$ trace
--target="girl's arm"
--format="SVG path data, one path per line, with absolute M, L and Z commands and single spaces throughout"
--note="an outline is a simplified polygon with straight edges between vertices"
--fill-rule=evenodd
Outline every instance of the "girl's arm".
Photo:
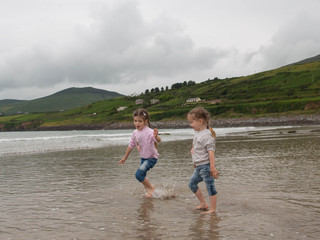
M 126 152 L 124 156 L 118 163 L 119 164 L 124 164 L 130 154 L 132 150 L 133 149 L 128 146 Z
M 161 139 L 158 133 L 158 129 L 156 127 L 154 130 L 154 136 L 157 142 L 161 142 Z
M 214 151 L 210 150 L 208 151 L 210 163 L 210 172 L 211 176 L 212 176 L 216 179 L 218 178 L 219 174 L 219 173 L 215 167 L 215 158 Z

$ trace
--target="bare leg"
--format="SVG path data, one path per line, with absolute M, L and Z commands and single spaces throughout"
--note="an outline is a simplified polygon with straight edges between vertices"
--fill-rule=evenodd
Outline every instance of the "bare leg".
M 206 212 L 204 213 L 215 213 L 216 211 L 217 198 L 217 194 L 213 196 L 209 196 L 210 204 L 210 209 Z
M 155 189 L 155 187 L 151 184 L 147 178 L 145 178 L 145 179 L 142 183 L 147 192 L 146 197 L 150 198 L 152 195 Z
M 208 208 L 208 204 L 207 204 L 203 195 L 200 189 L 200 187 L 195 194 L 198 199 L 200 203 L 200 205 L 196 207 L 196 209 L 203 210 L 207 210 Z

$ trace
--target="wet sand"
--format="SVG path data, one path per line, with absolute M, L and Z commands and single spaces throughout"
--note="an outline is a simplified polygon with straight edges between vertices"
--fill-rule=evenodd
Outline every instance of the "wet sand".
M 143 188 L 136 180 L 134 175 L 139 163 L 137 152 L 133 152 L 123 167 L 116 164 L 124 154 L 126 146 L 119 146 L 102 148 L 0 157 L 0 203 L 0 239 L 152 239 L 311 239 L 317 239 L 320 234 L 319 222 L 320 210 L 319 188 L 320 182 L 320 137 L 319 126 L 299 127 L 231 134 L 217 139 L 216 163 L 221 176 L 215 183 L 218 191 L 217 214 L 202 215 L 199 211 L 193 209 L 197 204 L 197 200 L 188 188 L 187 183 L 193 171 L 190 155 L 191 140 L 159 143 L 160 159 L 149 175 L 149 179 L 157 188 L 155 195 L 152 199 L 145 199 Z M 206 194 L 204 183 L 199 185 Z

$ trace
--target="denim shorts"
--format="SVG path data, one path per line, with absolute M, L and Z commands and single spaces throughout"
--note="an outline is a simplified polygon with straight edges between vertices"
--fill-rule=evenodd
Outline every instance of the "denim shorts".
M 141 158 L 141 162 L 139 167 L 135 174 L 136 178 L 139 182 L 143 182 L 145 179 L 147 172 L 148 171 L 152 168 L 153 168 L 156 163 L 157 163 L 157 159 L 155 158 L 151 158 L 147 159 Z
M 214 185 L 214 176 L 213 178 L 210 174 L 210 164 L 206 164 L 204 165 L 200 165 L 196 167 L 192 176 L 189 181 L 189 187 L 193 193 L 196 193 L 199 188 L 197 184 L 203 181 L 205 182 L 206 186 L 209 196 L 213 196 L 217 194 L 217 192 Z

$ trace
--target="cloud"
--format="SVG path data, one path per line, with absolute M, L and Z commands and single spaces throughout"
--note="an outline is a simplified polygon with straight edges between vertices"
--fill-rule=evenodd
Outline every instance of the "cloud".
M 23 48 L 7 54 L 0 64 L 0 89 L 6 89 L 32 86 L 42 88 L 59 84 L 66 82 L 91 85 L 98 84 L 128 83 L 134 81 L 145 81 L 153 78 L 158 79 L 176 76 L 182 73 L 187 74 L 197 70 L 210 70 L 222 52 L 211 48 L 197 48 L 191 38 L 186 34 L 182 24 L 170 17 L 162 16 L 148 23 L 143 17 L 137 1 L 122 1 L 113 5 L 105 5 L 91 14 L 91 24 L 78 24 L 73 33 L 72 41 L 66 41 L 65 45 L 54 46 L 48 42 L 40 43 L 27 49 Z
M 269 45 L 262 46 L 257 54 L 262 62 L 262 66 L 266 69 L 271 69 L 279 67 L 317 55 L 320 53 L 320 32 L 316 30 L 320 24 L 320 19 L 317 17 L 307 16 L 309 15 L 305 13 L 298 16 L 290 22 L 287 22 L 285 25 L 281 26 L 278 32 L 274 34 Z
M 235 48 L 229 49 L 225 55 L 220 59 L 220 63 L 215 64 L 214 67 L 222 70 L 228 66 L 232 66 L 229 72 L 230 76 L 236 76 L 247 75 L 280 67 L 308 58 L 320 54 L 320 32 L 315 30 L 320 24 L 320 19 L 315 16 L 309 16 L 306 14 L 301 13 L 290 21 L 288 21 L 281 25 L 274 35 L 270 37 L 269 43 L 262 45 L 257 49 L 242 52 Z
M 320 32 L 316 30 L 320 23 L 318 11 L 319 1 L 311 0 L 304 2 L 286 0 L 279 2 L 275 10 L 269 0 L 258 4 L 252 0 L 245 1 L 235 7 L 233 2 L 205 1 L 201 4 L 190 1 L 179 1 L 117 0 L 104 1 L 98 0 L 31 0 L 25 3 L 18 0 L 7 1 L 0 9 L 1 19 L 0 31 L 7 33 L 0 38 L 0 99 L 30 96 L 38 97 L 48 95 L 67 87 L 78 87 L 91 86 L 128 94 L 135 92 L 139 93 L 151 88 L 170 86 L 174 83 L 192 80 L 199 82 L 216 77 L 222 78 L 246 75 L 275 68 L 319 54 Z M 224 17 L 227 11 L 228 17 Z

